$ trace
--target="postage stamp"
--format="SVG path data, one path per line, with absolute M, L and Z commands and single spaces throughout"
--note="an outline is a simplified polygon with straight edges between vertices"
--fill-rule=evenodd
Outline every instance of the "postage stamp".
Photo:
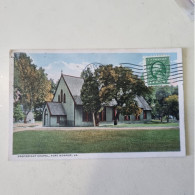
M 185 156 L 185 139 L 183 87 L 183 66 L 181 49 L 130 49 L 80 50 L 11 50 L 10 55 L 10 127 L 9 160 L 74 159 L 107 158 L 129 158 L 152 157 L 162 157 Z
M 147 81 L 148 85 L 157 85 L 168 84 L 168 79 L 170 75 L 170 61 L 169 56 L 164 56 L 162 57 L 148 57 L 144 60 L 146 60 L 146 69 Z

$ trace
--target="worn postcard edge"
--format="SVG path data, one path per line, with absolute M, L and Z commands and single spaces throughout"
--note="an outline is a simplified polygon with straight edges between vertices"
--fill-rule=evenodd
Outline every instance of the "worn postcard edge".
M 165 157 L 186 157 L 185 134 L 185 125 L 184 102 L 184 95 L 183 82 L 178 84 L 179 100 L 179 114 L 180 120 L 179 124 L 180 132 L 180 151 L 172 152 L 135 152 L 103 153 L 80 153 L 48 154 L 29 154 L 13 155 L 13 87 L 14 63 L 13 56 L 15 52 L 40 53 L 87 53 L 91 52 L 96 53 L 137 53 L 144 53 L 142 52 L 151 53 L 164 53 L 173 52 L 177 53 L 177 63 L 182 62 L 182 48 L 158 48 L 154 49 L 80 49 L 60 50 L 54 49 L 56 50 L 50 49 L 16 49 L 10 50 L 10 54 L 9 56 L 10 60 L 9 69 L 9 150 L 8 160 L 20 160 L 18 161 L 24 160 L 47 160 L 80 159 L 111 159 L 126 158 L 130 158 Z

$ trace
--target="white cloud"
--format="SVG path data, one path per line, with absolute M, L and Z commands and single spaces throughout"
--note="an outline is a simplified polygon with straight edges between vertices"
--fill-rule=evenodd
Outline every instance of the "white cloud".
M 44 68 L 46 71 L 51 70 L 52 66 L 52 64 L 48 64 L 50 65 L 44 67 Z
M 60 78 L 61 72 L 62 70 L 63 72 L 63 74 L 74 76 L 78 76 L 79 77 L 82 71 L 89 63 L 87 62 L 83 62 L 79 64 L 80 63 L 68 63 L 64 61 L 57 61 L 53 62 L 44 67 L 45 71 L 48 75 L 49 80 L 51 78 L 56 82 Z
M 62 62 L 64 65 L 65 69 L 69 69 L 80 73 L 82 72 L 82 70 L 90 63 L 84 62 L 81 64 L 72 63 Z

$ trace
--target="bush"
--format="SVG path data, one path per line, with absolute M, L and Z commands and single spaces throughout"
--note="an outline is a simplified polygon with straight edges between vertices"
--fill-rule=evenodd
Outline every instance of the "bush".
M 15 122 L 17 122 L 21 120 L 23 120 L 24 116 L 21 105 L 20 104 L 16 104 L 14 107 L 14 116 Z

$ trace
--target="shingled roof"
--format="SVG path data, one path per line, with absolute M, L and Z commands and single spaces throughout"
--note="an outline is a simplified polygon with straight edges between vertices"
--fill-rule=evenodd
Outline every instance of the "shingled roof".
M 82 105 L 82 101 L 80 97 L 80 92 L 82 88 L 82 86 L 84 82 L 84 80 L 80 77 L 71 76 L 67 75 L 63 75 L 63 77 L 68 86 L 69 89 L 77 105 Z
M 61 103 L 55 102 L 47 102 L 47 104 L 50 114 L 53 115 L 58 116 L 56 115 L 61 116 L 67 115 L 66 114 L 66 113 Z
M 135 99 L 137 102 L 138 106 L 144 110 L 153 110 L 151 108 L 146 101 L 142 96 L 136 96 Z
M 136 96 L 135 99 L 139 107 L 143 109 L 144 110 L 153 110 L 151 108 L 142 96 Z M 113 100 L 108 103 L 107 106 L 115 106 L 117 104 L 116 100 L 113 99 Z
M 76 104 L 78 105 L 82 105 L 83 104 L 81 99 L 80 96 L 80 92 L 82 88 L 82 86 L 84 82 L 84 80 L 80 77 L 71 76 L 67 75 L 63 75 L 63 77 L 68 86 Z M 135 100 L 137 101 L 139 107 L 145 110 L 152 110 L 151 108 L 142 96 L 136 96 Z M 116 105 L 116 101 L 114 100 L 112 100 L 109 104 L 109 106 L 112 106 Z

